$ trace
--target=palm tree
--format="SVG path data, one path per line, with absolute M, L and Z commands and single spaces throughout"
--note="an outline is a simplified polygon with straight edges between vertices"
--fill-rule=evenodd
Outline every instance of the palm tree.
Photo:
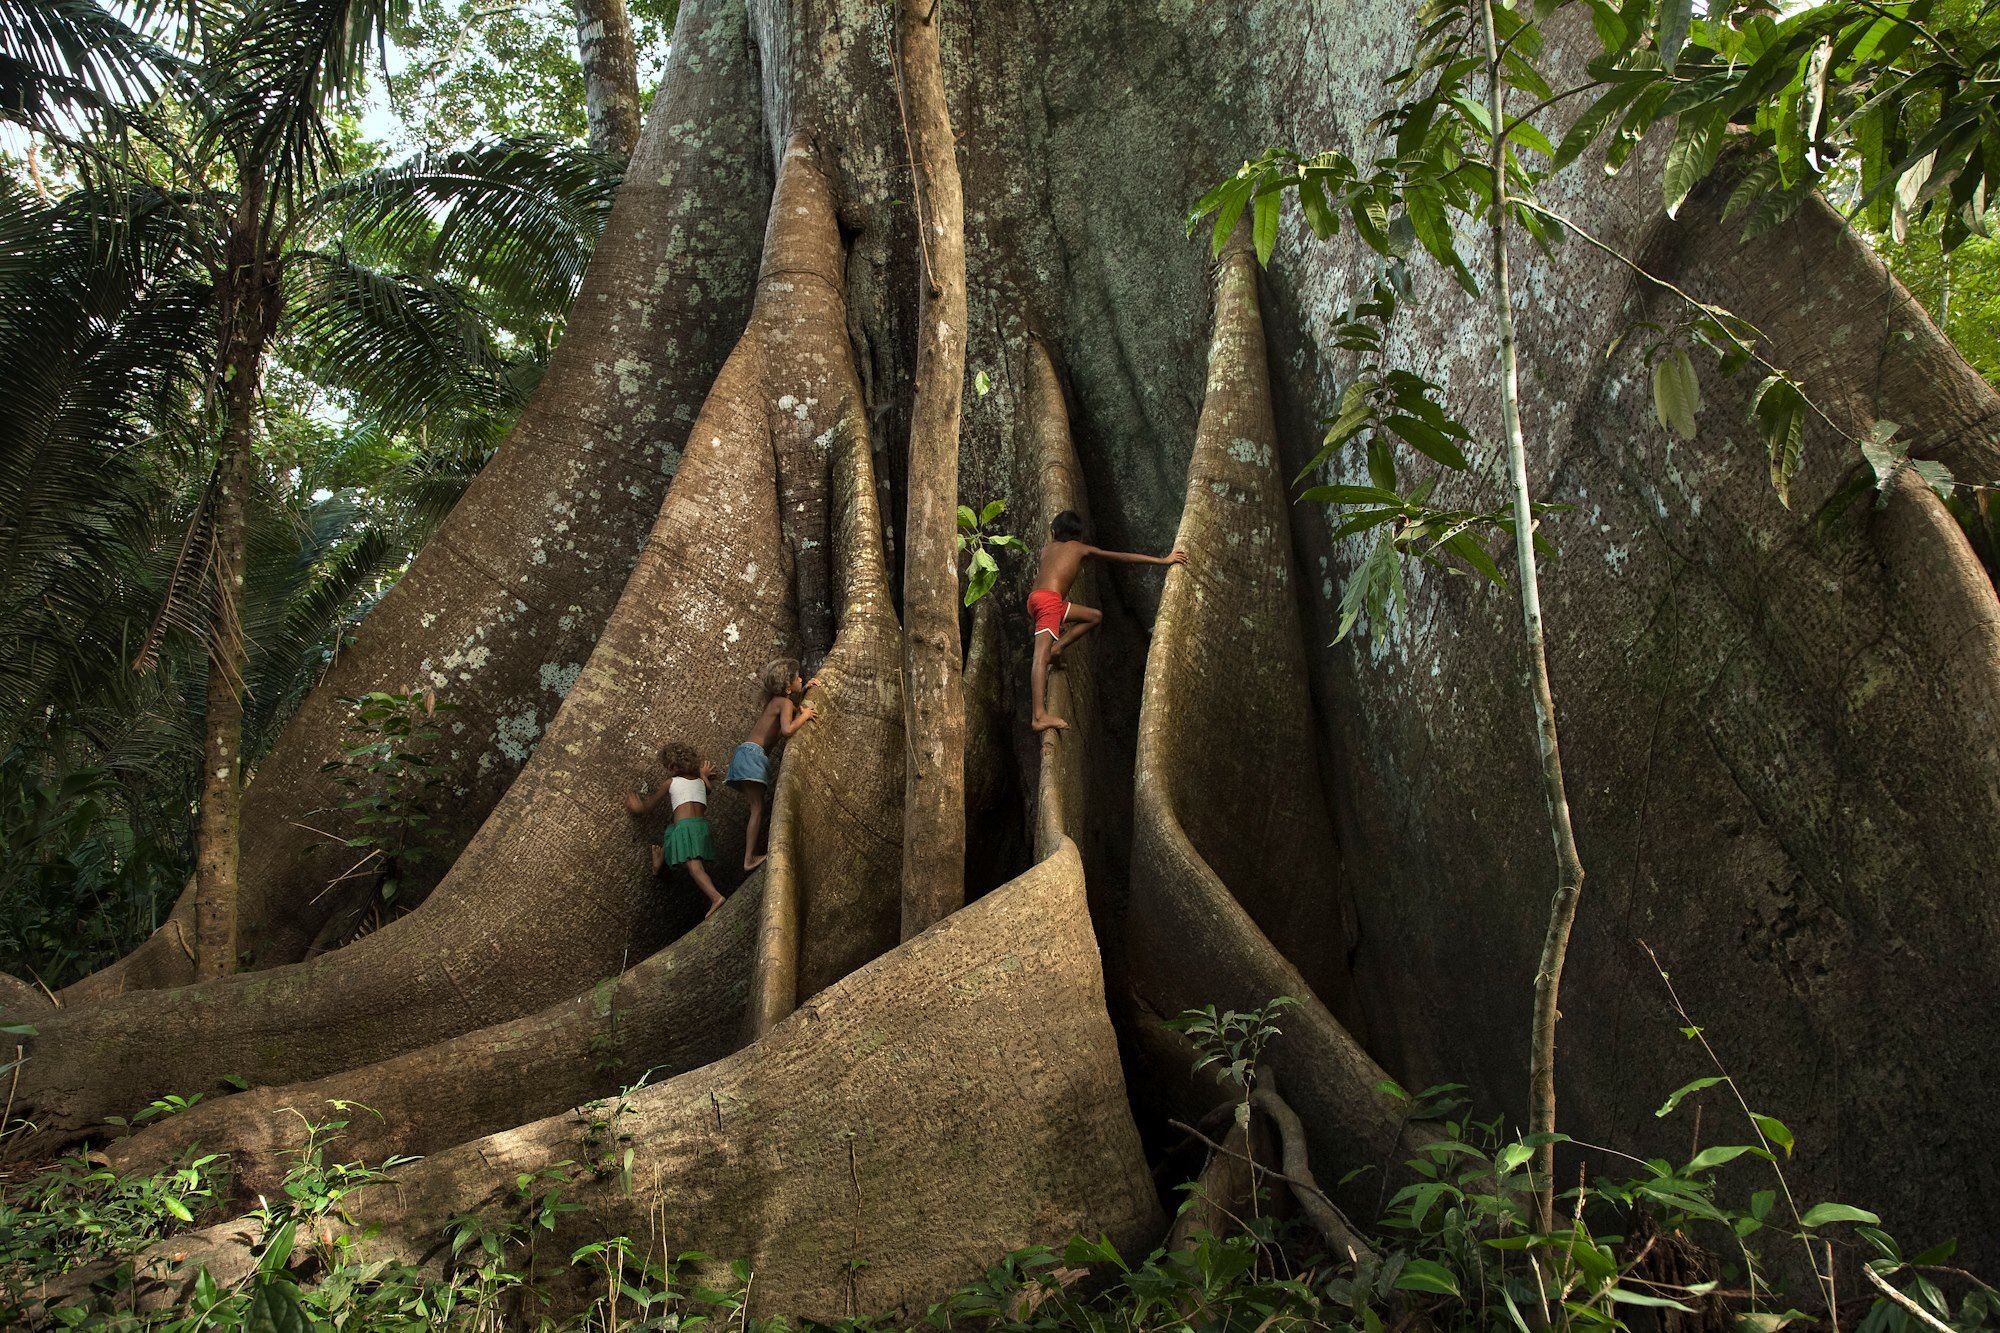
M 509 141 L 340 180 L 329 112 L 362 81 L 367 51 L 407 0 L 273 0 L 181 5 L 166 17 L 184 64 L 124 28 L 120 60 L 92 58 L 89 38 L 116 23 L 93 5 L 70 0 L 53 10 L 0 0 L 0 50 L 24 123 L 52 134 L 81 183 L 48 205 L 0 188 L 0 298 L 0 364 L 19 368 L 0 389 L 0 420 L 8 420 L 0 499 L 18 510 L 0 555 L 8 602 L 37 599 L 37 626 L 0 663 L 10 721 L 90 696 L 107 653 L 76 653 L 79 642 L 117 638 L 126 661 L 150 669 L 170 639 L 193 632 L 206 642 L 196 881 L 198 970 L 205 976 L 233 970 L 236 854 L 250 692 L 253 740 L 302 692 L 301 665 L 361 589 L 400 563 L 498 440 L 534 381 L 606 211 L 616 168 L 599 156 L 540 139 Z M 414 432 L 421 446 L 397 459 L 412 519 L 353 508 L 347 517 L 370 530 L 350 533 L 301 590 L 305 608 L 251 625 L 249 554 L 273 353 L 358 408 L 357 442 L 391 442 Z M 130 567 L 174 509 L 174 556 L 153 587 Z M 260 679 L 251 662 L 260 629 L 290 643 L 291 672 Z M 130 608 L 103 588 L 158 598 L 150 631 L 133 636 Z M 176 488 L 159 474 L 167 458 L 200 484 Z M 84 113 L 97 119 L 95 137 L 72 132 Z

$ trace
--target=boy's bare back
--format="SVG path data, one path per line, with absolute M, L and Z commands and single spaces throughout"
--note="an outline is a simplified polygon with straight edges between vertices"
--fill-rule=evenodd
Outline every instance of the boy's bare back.
M 1049 591 L 1066 596 L 1079 573 L 1083 562 L 1092 552 L 1092 547 L 1081 541 L 1050 540 L 1041 549 L 1038 574 L 1035 589 L 1039 591 Z

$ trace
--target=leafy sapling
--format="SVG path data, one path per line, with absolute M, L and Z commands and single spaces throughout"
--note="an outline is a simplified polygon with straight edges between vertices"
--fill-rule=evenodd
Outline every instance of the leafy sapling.
M 976 513 L 972 508 L 962 505 L 957 509 L 958 551 L 967 557 L 967 584 L 963 601 L 964 607 L 971 607 L 991 591 L 999 577 L 999 566 L 993 551 L 1002 550 L 1025 554 L 1028 550 L 1027 544 L 1015 536 L 995 530 L 993 526 L 1005 512 L 1005 501 L 993 500 Z

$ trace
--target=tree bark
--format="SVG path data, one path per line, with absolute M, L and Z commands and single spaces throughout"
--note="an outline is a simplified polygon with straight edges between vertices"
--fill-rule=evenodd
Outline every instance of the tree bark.
M 918 345 L 910 432 L 904 578 L 904 694 L 909 753 L 906 784 L 901 928 L 904 939 L 912 938 L 963 904 L 965 870 L 965 720 L 960 637 L 957 520 L 961 402 L 965 371 L 967 312 L 963 203 L 955 140 L 946 99 L 939 41 L 943 0 L 897 0 L 895 38 L 922 273 L 918 294 Z
M 194 923 L 196 976 L 201 980 L 226 976 L 236 970 L 241 811 L 244 783 L 243 730 L 246 648 L 242 619 L 247 493 L 252 477 L 266 348 L 276 326 L 278 273 L 266 235 L 265 188 L 260 172 L 246 172 L 227 242 L 220 290 L 221 428 L 210 519 L 208 589 L 212 599 L 204 722 L 204 759 L 198 820 Z
M 640 137 L 642 118 L 635 43 L 626 0 L 571 0 L 576 22 L 579 60 L 584 80 L 589 143 L 593 150 L 622 159 L 630 157 Z

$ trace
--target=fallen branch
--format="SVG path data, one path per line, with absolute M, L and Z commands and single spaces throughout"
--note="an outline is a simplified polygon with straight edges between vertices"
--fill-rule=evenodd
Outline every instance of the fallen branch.
M 1935 1317 L 1907 1295 L 1893 1287 L 1870 1264 L 1862 1264 L 1862 1273 L 1888 1299 L 1916 1318 L 1935 1333 L 1954 1333 L 1950 1326 Z

